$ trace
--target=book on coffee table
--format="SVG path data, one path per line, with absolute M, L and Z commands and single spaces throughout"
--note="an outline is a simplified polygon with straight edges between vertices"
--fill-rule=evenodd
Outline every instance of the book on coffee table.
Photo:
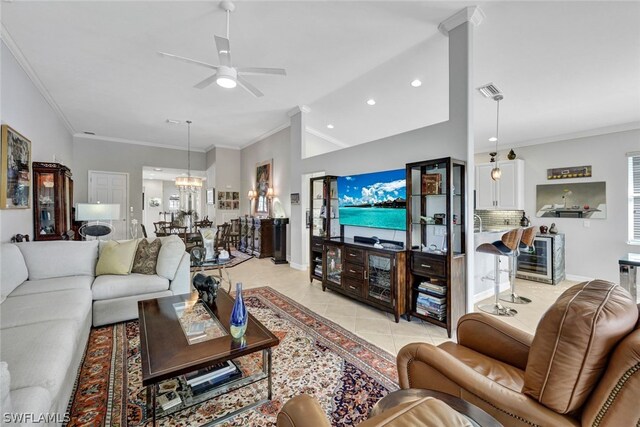
M 158 396 L 157 402 L 163 410 L 167 410 L 182 403 L 180 396 L 176 391 L 171 391 L 171 392 Z
M 219 363 L 184 375 L 188 385 L 193 387 L 203 383 L 212 381 L 222 377 L 228 376 L 233 373 L 240 372 L 235 363 L 230 360 L 225 362 Z

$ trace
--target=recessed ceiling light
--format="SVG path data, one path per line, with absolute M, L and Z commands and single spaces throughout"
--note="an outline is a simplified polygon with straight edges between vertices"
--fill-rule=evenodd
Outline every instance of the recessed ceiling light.
M 334 129 L 334 125 L 333 124 L 329 124 L 328 123 L 327 128 L 332 129 Z
M 375 105 L 376 103 L 377 102 L 373 99 L 369 99 L 368 101 L 367 99 L 367 104 L 371 106 Z
M 416 79 L 412 81 L 411 84 L 412 87 L 419 87 L 423 84 L 422 83 L 419 79 Z
M 497 139 L 496 137 L 490 137 L 489 140 L 490 142 L 494 142 L 498 140 Z
M 166 119 L 166 122 L 172 124 L 180 124 L 181 122 L 180 120 L 172 119 Z
M 154 168 L 154 171 L 163 171 L 163 169 L 159 168 Z

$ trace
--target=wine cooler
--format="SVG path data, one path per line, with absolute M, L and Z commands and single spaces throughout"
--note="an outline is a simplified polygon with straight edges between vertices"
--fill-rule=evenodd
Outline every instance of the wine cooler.
M 518 260 L 517 271 L 516 277 L 541 282 L 555 285 L 565 279 L 564 250 L 564 234 L 539 234 L 535 237 L 531 251 L 521 250 Z

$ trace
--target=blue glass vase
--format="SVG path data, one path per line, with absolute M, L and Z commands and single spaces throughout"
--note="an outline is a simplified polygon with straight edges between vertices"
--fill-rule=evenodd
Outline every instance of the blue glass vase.
M 235 300 L 230 319 L 230 333 L 234 339 L 238 339 L 244 336 L 246 330 L 248 319 L 248 313 L 242 297 L 242 283 L 236 283 L 236 293 Z

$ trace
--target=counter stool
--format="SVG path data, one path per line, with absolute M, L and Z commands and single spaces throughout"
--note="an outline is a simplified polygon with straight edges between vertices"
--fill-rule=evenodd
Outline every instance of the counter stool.
M 510 295 L 501 297 L 500 300 L 503 301 L 518 304 L 527 304 L 531 302 L 531 299 L 517 295 L 515 292 L 515 279 L 517 267 L 517 258 L 522 250 L 528 250 L 532 247 L 536 232 L 535 227 L 530 227 L 523 230 L 522 237 L 518 246 L 517 253 L 515 257 L 510 258 L 510 272 L 509 276 L 510 286 Z
M 517 250 L 523 233 L 522 229 L 514 229 L 502 235 L 501 240 L 491 243 L 486 243 L 482 244 L 476 248 L 476 252 L 491 254 L 495 256 L 494 273 L 494 290 L 495 302 L 492 304 L 485 304 L 477 306 L 479 309 L 490 314 L 501 316 L 513 316 L 518 313 L 516 310 L 503 306 L 499 303 L 500 283 L 500 257 L 505 256 L 509 257 L 509 265 L 512 264 L 511 260 L 517 258 Z M 511 269 L 509 269 L 509 275 L 511 278 Z

